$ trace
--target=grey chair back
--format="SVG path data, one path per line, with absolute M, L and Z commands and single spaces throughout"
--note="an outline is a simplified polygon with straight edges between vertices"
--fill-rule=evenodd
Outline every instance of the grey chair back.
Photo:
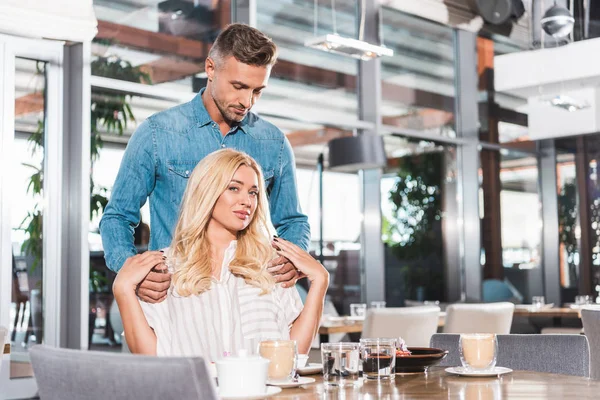
M 581 314 L 583 325 L 583 330 L 590 344 L 590 378 L 597 380 L 600 380 L 600 310 L 596 309 L 587 309 L 585 308 L 581 310 Z
M 510 334 L 508 335 L 497 335 L 498 343 L 498 352 L 497 365 L 515 370 L 523 370 L 561 374 L 588 377 L 590 369 L 590 352 L 588 342 L 584 335 L 552 335 L 530 334 Z M 448 350 L 449 354 L 440 364 L 440 366 L 461 366 L 459 347 L 460 334 L 434 334 L 431 339 L 430 346 L 436 348 Z
M 90 400 L 126 400 L 135 399 L 154 400 L 177 399 L 217 399 L 216 391 L 205 362 L 202 358 L 171 358 L 53 348 L 45 345 L 36 345 L 29 350 L 41 400 L 62 400 L 67 399 Z

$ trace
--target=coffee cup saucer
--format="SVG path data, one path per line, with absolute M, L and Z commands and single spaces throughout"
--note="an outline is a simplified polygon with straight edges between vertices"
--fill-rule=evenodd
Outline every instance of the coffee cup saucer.
M 265 393 L 253 395 L 244 394 L 234 395 L 230 395 L 224 396 L 220 394 L 220 388 L 217 387 L 216 392 L 220 399 L 225 400 L 229 400 L 246 399 L 250 400 L 255 399 L 261 399 L 270 397 L 275 395 L 281 392 L 283 388 L 272 386 L 267 386 Z
M 501 367 L 496 366 L 496 367 L 484 370 L 470 370 L 460 366 L 461 367 L 452 367 L 444 369 L 448 373 L 455 375 L 473 377 L 491 377 L 498 376 L 512 372 L 513 370 L 509 368 Z
M 267 385 L 269 385 L 281 388 L 291 388 L 298 387 L 302 385 L 309 384 L 315 382 L 315 378 L 305 377 L 302 376 L 297 378 L 297 380 L 288 379 L 282 380 L 267 380 Z

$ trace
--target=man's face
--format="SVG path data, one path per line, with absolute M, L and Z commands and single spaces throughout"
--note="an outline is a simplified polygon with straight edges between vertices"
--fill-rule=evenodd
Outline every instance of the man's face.
M 232 55 L 220 61 L 220 65 L 216 66 L 212 59 L 207 59 L 206 66 L 206 71 L 210 82 L 209 84 L 210 94 L 223 117 L 227 123 L 232 124 L 241 122 L 257 100 L 260 98 L 262 91 L 267 85 L 271 70 L 271 66 L 265 66 L 261 67 L 245 64 L 236 60 Z

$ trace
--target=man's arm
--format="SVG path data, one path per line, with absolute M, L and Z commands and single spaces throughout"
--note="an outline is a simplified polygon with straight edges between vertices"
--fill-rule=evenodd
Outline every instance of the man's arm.
M 155 184 L 156 162 L 155 142 L 153 136 L 153 132 L 149 122 L 145 121 L 138 128 L 129 141 L 123 157 L 115 183 L 112 190 L 111 196 L 100 223 L 100 228 L 107 266 L 113 271 L 118 272 L 127 258 L 137 254 L 133 239 L 134 228 L 140 223 L 140 209 L 145 203 L 147 198 L 154 188 Z
M 273 187 L 270 197 L 270 211 L 273 224 L 277 230 L 279 236 L 297 245 L 307 251 L 310 243 L 310 229 L 307 216 L 302 213 L 298 197 L 296 177 L 296 171 L 294 155 L 290 143 L 285 137 L 282 144 L 280 160 L 281 159 L 280 170 L 276 173 Z

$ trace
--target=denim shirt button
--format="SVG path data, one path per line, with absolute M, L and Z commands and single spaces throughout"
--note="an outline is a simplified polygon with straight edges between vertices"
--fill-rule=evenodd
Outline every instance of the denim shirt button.
M 220 146 L 223 148 L 227 147 L 226 146 L 224 143 Z
M 191 171 L 187 170 L 185 172 L 186 177 L 189 176 L 190 172 Z

